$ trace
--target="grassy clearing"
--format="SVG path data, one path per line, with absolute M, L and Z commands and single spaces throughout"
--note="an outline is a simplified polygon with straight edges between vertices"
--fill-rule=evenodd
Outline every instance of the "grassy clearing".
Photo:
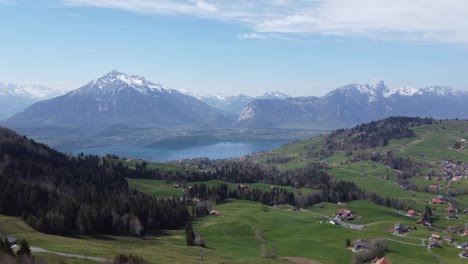
M 185 191 L 181 188 L 175 188 L 170 184 L 162 180 L 137 179 L 126 178 L 130 187 L 134 188 L 143 192 L 147 194 L 152 195 L 158 197 L 171 197 L 175 196 L 178 197 L 183 195 Z
M 166 182 L 161 180 L 137 179 L 131 179 L 127 179 L 129 186 L 145 193 L 151 195 L 158 197 L 178 197 L 183 196 L 184 192 L 185 192 L 184 188 L 174 188 L 171 183 Z M 209 180 L 211 181 L 197 182 L 187 182 L 183 184 L 187 186 L 198 184 L 204 184 L 208 187 L 213 187 L 218 186 L 222 184 L 227 184 L 229 189 L 233 189 L 238 188 L 236 184 L 218 180 Z M 308 188 L 301 188 L 297 189 L 290 186 L 278 186 L 288 191 L 296 193 L 307 194 L 318 191 Z M 265 191 L 269 191 L 271 185 L 262 183 L 253 183 L 248 185 L 250 189 L 259 189 Z

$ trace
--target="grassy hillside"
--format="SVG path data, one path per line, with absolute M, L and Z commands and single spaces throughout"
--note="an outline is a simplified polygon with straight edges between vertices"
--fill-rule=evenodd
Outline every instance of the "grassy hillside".
M 398 237 L 387 231 L 397 222 L 412 225 L 415 219 L 398 214 L 394 209 L 375 205 L 366 201 L 357 201 L 349 203 L 345 207 L 354 211 L 363 218 L 353 223 L 369 225 L 362 230 L 356 230 L 328 224 L 325 218 L 341 207 L 334 204 L 322 203 L 323 208 L 314 207 L 298 212 L 293 211 L 290 206 L 268 207 L 252 202 L 232 200 L 215 207 L 222 214 L 218 216 L 209 216 L 194 222 L 194 230 L 206 240 L 208 248 L 190 247 L 185 246 L 184 231 L 170 231 L 144 239 L 103 235 L 99 236 L 70 238 L 43 234 L 32 230 L 16 218 L 0 216 L 0 222 L 7 232 L 19 238 L 26 238 L 32 246 L 40 247 L 55 251 L 109 258 L 121 253 L 135 254 L 143 257 L 152 263 L 198 263 L 198 253 L 207 252 L 204 263 L 281 263 L 286 257 L 297 257 L 324 263 L 349 263 L 353 253 L 345 247 L 345 240 L 384 238 L 389 249 L 387 257 L 395 263 L 439 263 L 433 253 L 438 255 L 447 263 L 462 263 L 466 261 L 455 256 L 460 250 L 445 246 L 441 249 L 432 249 L 430 253 L 423 245 L 432 232 L 423 228 L 411 231 L 407 237 Z M 274 259 L 267 259 L 260 256 L 265 252 L 278 256 Z M 468 240 L 464 237 L 456 237 L 456 242 L 460 243 Z
M 249 201 L 231 200 L 213 207 L 222 214 L 218 216 L 209 216 L 196 220 L 193 224 L 195 232 L 200 234 L 207 244 L 207 248 L 186 247 L 184 230 L 165 231 L 161 234 L 151 234 L 144 239 L 103 235 L 90 237 L 86 236 L 70 238 L 37 233 L 16 218 L 0 216 L 0 223 L 6 231 L 20 238 L 26 238 L 31 245 L 55 251 L 108 258 L 124 253 L 142 256 L 151 263 L 199 263 L 199 253 L 206 252 L 204 263 L 286 263 L 286 259 L 297 258 L 310 263 L 350 263 L 354 253 L 345 246 L 346 239 L 384 239 L 388 249 L 385 255 L 394 263 L 467 263 L 457 255 L 461 250 L 446 242 L 442 242 L 442 249 L 427 249 L 428 239 L 434 232 L 444 237 L 453 237 L 455 245 L 468 241 L 468 236 L 447 233 L 448 226 L 465 227 L 468 223 L 468 216 L 461 213 L 461 209 L 468 208 L 468 178 L 457 181 L 440 181 L 433 178 L 442 174 L 447 167 L 445 160 L 450 160 L 449 164 L 463 167 L 468 160 L 468 151 L 453 149 L 453 144 L 468 137 L 468 121 L 454 121 L 411 127 L 412 137 L 389 140 L 387 144 L 367 149 L 337 150 L 330 151 L 326 134 L 306 141 L 286 145 L 270 153 L 247 158 L 248 161 L 257 162 L 284 172 L 319 162 L 328 166 L 328 173 L 336 180 L 351 181 L 368 193 L 374 192 L 385 198 L 393 198 L 406 202 L 409 207 L 422 213 L 427 205 L 432 209 L 434 229 L 415 224 L 418 218 L 405 216 L 406 211 L 378 205 L 366 200 L 359 200 L 340 205 L 324 202 L 295 212 L 290 204 L 273 207 Z M 184 195 L 185 187 L 202 183 L 210 187 L 227 184 L 230 189 L 236 189 L 238 184 L 217 180 L 202 182 L 182 182 L 182 188 L 174 188 L 171 182 L 143 179 L 127 179 L 130 187 L 160 198 Z M 416 161 L 421 170 L 407 179 L 412 188 L 401 185 L 398 176 L 404 172 L 393 168 L 383 161 L 370 159 L 371 155 L 390 152 L 397 158 L 409 158 Z M 427 203 L 437 194 L 442 194 L 452 199 L 452 206 L 459 210 L 459 219 L 446 219 L 447 204 L 439 205 Z M 342 225 L 332 225 L 327 222 L 341 208 L 351 209 L 359 217 Z M 170 171 L 197 170 L 197 166 L 190 164 L 190 169 L 178 164 L 148 164 L 149 167 Z M 394 235 L 390 232 L 396 223 L 417 227 L 404 237 Z M 297 194 L 306 194 L 318 191 L 307 188 L 296 189 L 290 186 L 280 186 Z M 261 183 L 249 183 L 249 189 L 270 190 L 270 184 Z M 440 189 L 428 191 L 428 185 L 439 185 Z M 425 179 L 431 173 L 431 180 Z M 265 258 L 266 254 L 275 258 Z

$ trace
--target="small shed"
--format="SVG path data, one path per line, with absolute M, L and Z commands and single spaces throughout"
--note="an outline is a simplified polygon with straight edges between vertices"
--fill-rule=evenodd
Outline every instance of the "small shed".
M 216 216 L 220 216 L 220 213 L 215 209 L 214 209 L 208 214 Z

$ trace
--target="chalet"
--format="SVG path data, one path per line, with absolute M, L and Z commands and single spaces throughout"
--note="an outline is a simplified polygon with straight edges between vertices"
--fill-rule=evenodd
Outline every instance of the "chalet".
M 445 203 L 441 200 L 436 198 L 432 198 L 431 201 L 432 204 L 442 204 Z
M 376 264 L 392 264 L 390 260 L 384 257 L 380 259 L 379 259 L 374 263 Z
M 342 220 L 351 220 L 355 218 L 353 212 L 348 209 L 340 209 L 335 213 L 335 217 Z
M 429 189 L 434 190 L 440 189 L 439 188 L 439 186 L 434 184 L 435 185 L 431 185 L 430 184 Z
M 465 242 L 457 246 L 457 248 L 462 249 L 468 249 L 468 242 Z
M 452 176 L 452 181 L 459 181 L 463 178 L 460 176 L 454 176 L 453 178 Z
M 444 176 L 440 179 L 442 179 L 442 181 L 446 181 L 450 178 L 448 176 Z
M 369 248 L 369 242 L 361 239 L 360 239 L 353 241 L 353 247 L 355 252 L 360 252 L 367 251 Z
M 447 202 L 447 199 L 442 195 L 438 195 L 434 198 L 436 198 L 444 202 Z
M 181 185 L 179 184 L 173 184 L 172 186 L 175 188 L 181 188 Z
M 455 211 L 452 207 L 448 207 L 447 209 L 446 207 L 446 212 L 448 213 L 455 212 Z
M 436 176 L 435 178 L 434 176 L 434 180 L 438 180 L 437 181 L 441 180 L 440 177 Z
M 433 233 L 429 239 L 430 240 L 440 240 L 441 236 L 440 238 L 440 235 L 434 234 Z
M 247 184 L 238 184 L 238 189 L 244 190 L 249 188 L 248 187 Z
M 404 224 L 398 223 L 396 224 L 395 224 L 393 232 L 396 235 L 406 235 L 408 231 L 408 228 L 403 225 Z
M 467 236 L 468 234 L 468 230 L 464 230 L 463 232 L 463 236 Z
M 465 214 L 468 214 L 468 208 L 466 208 L 461 211 Z
M 451 237 L 444 237 L 443 240 L 451 243 L 452 241 L 453 243 L 453 238 Z
M 420 216 L 420 213 L 412 209 L 410 209 L 409 211 L 408 209 L 407 215 L 412 216 Z
M 425 181 L 426 180 L 430 180 L 432 178 L 429 176 L 424 176 Z
M 213 209 L 209 214 L 209 215 L 220 216 L 220 214 L 217 210 Z
M 447 219 L 457 219 L 458 217 L 456 213 L 454 212 L 449 212 L 451 213 L 447 213 Z
M 429 240 L 429 244 L 428 247 L 431 248 L 441 248 L 440 244 L 436 241 L 434 240 Z

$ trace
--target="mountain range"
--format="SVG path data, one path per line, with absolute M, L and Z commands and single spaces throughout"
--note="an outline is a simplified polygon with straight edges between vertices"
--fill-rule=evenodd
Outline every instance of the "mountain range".
M 116 71 L 112 71 L 89 83 L 80 88 L 61 96 L 34 104 L 22 112 L 5 121 L 6 125 L 13 127 L 41 127 L 45 126 L 58 127 L 76 127 L 85 129 L 94 128 L 101 128 L 116 125 L 124 124 L 128 126 L 149 126 L 202 127 L 231 125 L 234 116 L 225 115 L 223 111 L 210 106 L 195 98 L 165 87 L 161 84 L 152 82 L 138 75 L 129 75 Z
M 468 92 L 455 90 L 446 86 L 434 86 L 422 88 L 403 87 L 394 89 L 387 87 L 383 81 L 374 85 L 350 84 L 336 89 L 321 97 L 291 97 L 279 92 L 273 92 L 257 97 L 243 95 L 229 96 L 219 94 L 214 96 L 171 89 L 137 75 L 129 75 L 116 71 L 112 71 L 67 94 L 35 103 L 1 123 L 4 126 L 12 128 L 36 139 L 44 140 L 52 145 L 74 146 L 86 144 L 90 146 L 99 145 L 120 144 L 125 141 L 140 145 L 149 145 L 170 138 L 191 137 L 196 138 L 203 134 L 211 138 L 217 129 L 228 138 L 232 135 L 240 135 L 251 130 L 277 131 L 271 133 L 276 134 L 281 130 L 286 133 L 292 128 L 296 131 L 327 130 L 346 127 L 391 116 L 412 116 L 442 118 L 468 118 Z M 22 103 L 20 95 L 28 93 L 29 100 L 37 100 L 49 90 L 45 88 L 33 93 L 32 88 L 12 89 L 2 84 L 0 92 L 3 96 L 12 96 L 11 102 L 18 104 Z M 230 128 L 238 131 L 231 134 Z
M 0 120 L 5 119 L 17 113 L 22 111 L 34 103 L 39 101 L 44 100 L 58 96 L 63 92 L 56 90 L 43 86 L 39 85 L 30 85 L 10 83 L 0 83 Z
M 229 95 L 219 94 L 213 95 L 204 93 L 196 92 L 190 92 L 186 90 L 178 90 L 181 92 L 196 98 L 202 101 L 211 106 L 216 107 L 226 112 L 238 115 L 248 104 L 256 100 L 263 99 L 277 99 L 281 100 L 290 97 L 286 94 L 281 92 L 276 91 L 268 92 L 260 96 L 250 96 L 242 94 L 236 95 Z
M 283 100 L 255 100 L 243 109 L 237 121 L 244 126 L 269 128 L 292 127 L 302 127 L 319 123 L 328 124 L 332 127 L 342 127 L 384 118 L 391 116 L 413 116 L 443 118 L 468 118 L 468 92 L 456 90 L 446 86 L 435 86 L 420 88 L 405 87 L 394 89 L 388 87 L 382 81 L 374 85 L 351 84 L 336 89 L 321 97 L 309 97 L 287 98 Z

